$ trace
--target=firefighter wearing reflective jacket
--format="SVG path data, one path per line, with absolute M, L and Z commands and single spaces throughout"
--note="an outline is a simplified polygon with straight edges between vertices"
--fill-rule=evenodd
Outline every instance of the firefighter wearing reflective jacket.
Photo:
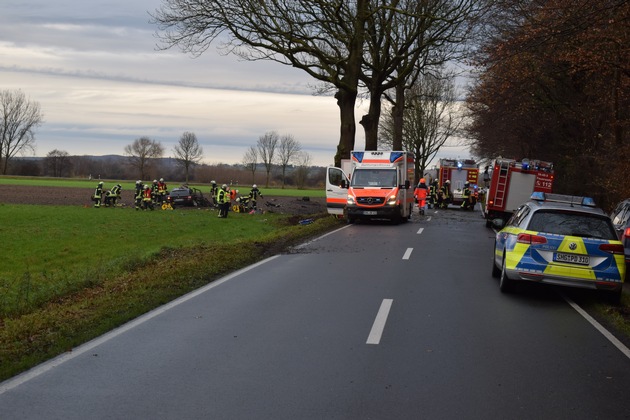
M 117 200 L 120 198 L 122 189 L 121 184 L 118 184 L 111 188 L 111 190 L 106 193 L 105 202 L 105 206 L 108 207 L 111 205 L 115 207 L 117 203 Z
M 438 180 L 434 179 L 430 186 L 429 193 L 429 198 L 430 196 L 429 203 L 429 208 L 433 207 L 437 207 L 438 197 Z
M 438 192 L 438 207 L 446 209 L 447 208 L 451 198 L 450 185 L 450 180 L 446 180 Z
M 469 182 L 465 182 L 464 187 L 462 193 L 462 203 L 460 207 L 465 210 L 472 209 L 472 204 L 471 202 L 472 196 Z
M 100 208 L 102 200 L 103 188 L 103 181 L 99 182 L 96 188 L 93 196 L 94 206 L 96 208 Z
M 217 193 L 217 200 L 219 208 L 219 213 L 218 218 L 227 218 L 230 202 L 230 198 L 227 185 L 224 183 Z
M 135 204 L 135 209 L 138 210 L 142 208 L 142 204 L 144 187 L 141 180 L 137 180 L 135 186 L 134 196 Z
M 167 186 L 163 178 L 160 178 L 159 182 L 157 184 L 157 202 L 161 204 L 165 202 L 166 200 L 167 190 Z
M 264 198 L 261 192 L 258 188 L 256 184 L 253 184 L 251 191 L 250 189 L 249 197 L 251 205 L 251 208 L 255 210 L 257 209 L 257 201 L 256 201 L 259 195 L 262 198 Z
M 148 184 L 144 188 L 143 196 L 142 201 L 142 206 L 143 210 L 150 209 L 150 210 L 154 210 L 153 203 L 153 196 L 151 188 Z

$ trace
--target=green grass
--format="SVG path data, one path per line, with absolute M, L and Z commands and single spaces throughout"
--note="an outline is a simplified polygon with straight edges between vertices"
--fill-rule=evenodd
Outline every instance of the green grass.
M 0 176 L 0 184 L 9 185 L 37 186 L 46 187 L 87 188 L 94 189 L 100 180 L 57 178 L 25 177 L 7 176 Z M 298 190 L 293 188 L 265 188 L 264 185 L 258 185 L 264 195 L 271 196 L 281 196 L 300 197 L 304 196 L 313 197 L 325 197 L 325 192 L 323 188 Z M 116 184 L 120 183 L 124 190 L 133 190 L 135 187 L 135 181 L 114 180 L 102 180 L 106 189 L 109 189 Z M 209 192 L 211 184 L 191 183 L 188 186 L 200 189 L 204 194 Z M 247 194 L 252 186 L 248 184 L 246 185 L 233 185 L 232 188 L 239 190 L 241 194 Z M 167 179 L 167 184 L 169 189 L 177 187 L 181 183 L 168 183 Z
M 9 316 L 20 313 L 67 292 L 92 284 L 103 276 L 103 272 L 118 273 L 134 261 L 142 260 L 166 247 L 175 248 L 209 245 L 237 241 L 253 237 L 263 237 L 277 229 L 273 222 L 277 215 L 269 214 L 252 216 L 235 214 L 224 220 L 216 218 L 216 212 L 208 209 L 183 211 L 164 211 L 142 212 L 125 209 L 104 212 L 89 208 L 65 206 L 0 205 L 0 220 L 11 221 L 1 225 L 3 263 L 0 268 L 0 316 Z

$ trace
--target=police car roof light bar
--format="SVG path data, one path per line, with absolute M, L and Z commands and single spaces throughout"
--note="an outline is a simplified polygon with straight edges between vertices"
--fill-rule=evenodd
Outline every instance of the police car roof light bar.
M 536 191 L 531 194 L 530 199 L 537 201 L 548 202 L 554 202 L 571 204 L 572 206 L 575 204 L 591 207 L 595 207 L 596 205 L 594 200 L 592 197 L 574 196 L 570 195 L 554 194 L 547 194 L 544 192 Z

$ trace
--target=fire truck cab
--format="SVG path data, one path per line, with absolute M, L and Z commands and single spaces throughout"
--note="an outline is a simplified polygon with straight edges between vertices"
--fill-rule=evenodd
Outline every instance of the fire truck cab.
M 491 226 L 493 219 L 500 218 L 506 221 L 519 206 L 529 200 L 534 191 L 538 191 L 548 193 L 552 192 L 553 181 L 554 177 L 553 164 L 549 162 L 525 159 L 518 161 L 511 159 L 498 158 L 494 160 L 489 190 L 487 191 L 484 212 L 487 227 Z
M 330 214 L 344 215 L 349 223 L 353 223 L 356 219 L 388 219 L 394 222 L 403 222 L 409 219 L 413 210 L 414 200 L 412 186 L 415 176 L 414 154 L 403 151 L 352 151 L 350 162 L 341 162 L 345 168 L 327 167 L 326 190 L 327 209 Z

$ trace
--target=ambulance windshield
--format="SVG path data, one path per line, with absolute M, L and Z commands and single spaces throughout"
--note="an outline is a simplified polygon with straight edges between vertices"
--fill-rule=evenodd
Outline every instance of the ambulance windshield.
M 376 169 L 358 168 L 353 172 L 351 182 L 351 187 L 378 188 L 393 188 L 397 186 L 397 182 L 396 169 Z

